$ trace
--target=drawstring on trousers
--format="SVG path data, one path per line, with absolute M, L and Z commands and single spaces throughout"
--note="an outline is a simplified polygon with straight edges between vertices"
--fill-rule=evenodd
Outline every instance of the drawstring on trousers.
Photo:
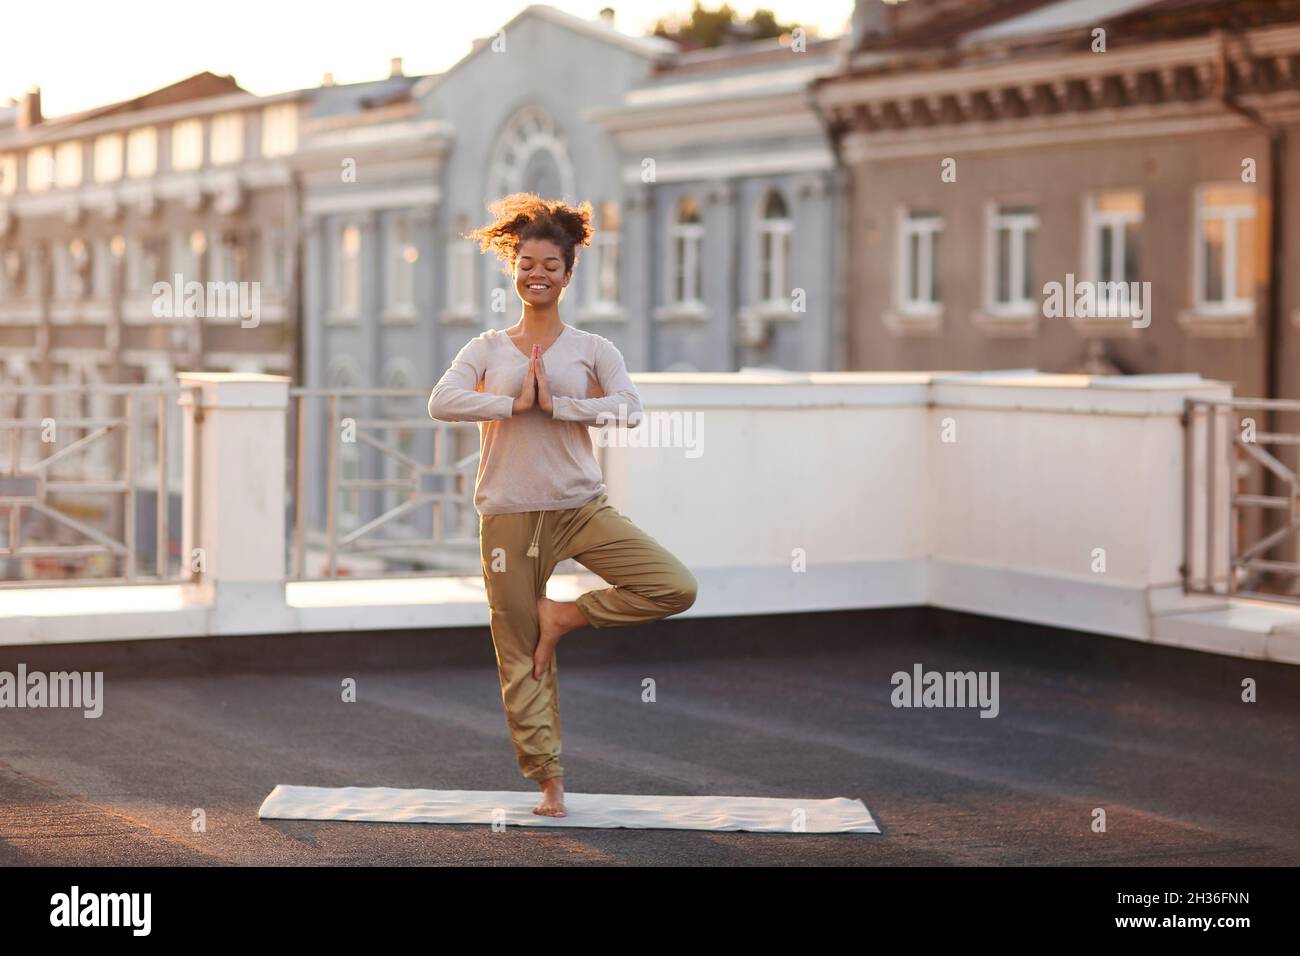
M 539 557 L 539 544 L 538 544 L 544 513 L 539 511 L 538 518 L 533 537 L 527 552 L 528 557 Z

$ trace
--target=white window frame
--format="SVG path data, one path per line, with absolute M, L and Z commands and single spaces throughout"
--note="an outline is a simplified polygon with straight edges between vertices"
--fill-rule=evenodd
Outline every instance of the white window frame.
M 896 305 L 900 312 L 910 315 L 937 316 L 943 313 L 942 297 L 930 294 L 936 287 L 935 274 L 938 265 L 935 254 L 935 237 L 944 230 L 945 220 L 939 214 L 915 215 L 919 210 L 901 205 L 897 211 L 897 248 L 895 277 Z M 913 298 L 910 294 L 912 237 L 917 237 L 918 260 L 917 265 L 918 291 L 924 290 L 927 295 Z
M 126 137 L 126 174 L 128 178 L 137 179 L 152 177 L 156 173 L 158 164 L 158 148 L 157 127 L 149 126 L 130 130 Z
M 1144 221 L 1145 197 L 1141 190 L 1117 188 L 1093 192 L 1086 196 L 1084 201 L 1085 217 L 1085 274 L 1092 282 L 1124 282 L 1137 281 L 1138 276 L 1128 277 L 1124 271 L 1127 254 L 1127 225 L 1134 224 L 1140 227 Z M 1101 209 L 1099 200 L 1109 194 L 1136 193 L 1143 207 L 1136 211 L 1106 211 Z M 1118 267 L 1119 275 L 1105 273 L 1101 259 L 1101 235 L 1104 230 L 1112 231 L 1110 268 Z
M 416 294 L 415 285 L 416 269 L 419 258 L 419 248 L 414 218 L 407 212 L 396 212 L 389 217 L 386 230 L 387 260 L 385 299 L 385 314 L 387 318 L 404 319 L 414 319 L 416 314 Z M 408 249 L 415 251 L 416 258 L 412 261 L 406 258 Z
M 1032 206 L 1031 202 L 1009 200 L 997 202 L 990 202 L 986 206 L 985 255 L 985 308 L 993 316 L 1022 316 L 1035 313 L 1038 307 L 1032 286 L 1026 284 L 1033 280 L 1025 273 L 1027 244 L 1032 241 L 1040 223 L 1038 212 L 1022 213 L 1005 213 L 1001 211 L 1003 206 Z M 1010 229 L 1011 234 L 1008 290 L 1012 297 L 1003 303 L 997 300 L 997 278 L 999 270 L 997 233 L 1002 228 Z
M 336 279 L 334 313 L 339 319 L 354 320 L 360 315 L 362 302 L 362 257 L 364 249 L 363 231 L 360 222 L 349 220 L 340 223 L 335 244 Z M 344 247 L 350 230 L 356 234 L 356 248 L 350 255 Z
M 240 162 L 244 157 L 244 136 L 245 116 L 243 112 L 236 111 L 216 115 L 211 119 L 210 138 L 211 161 L 213 165 L 225 165 Z
M 171 128 L 171 169 L 178 171 L 188 171 L 200 169 L 203 164 L 204 137 L 203 120 L 195 118 L 177 121 Z
M 789 271 L 789 260 L 793 250 L 793 220 L 789 213 L 790 205 L 782 191 L 774 187 L 763 191 L 760 197 L 757 212 L 754 283 L 755 287 L 755 300 L 762 309 L 789 312 L 791 299 Z M 777 193 L 786 208 L 786 216 L 766 218 L 764 210 L 771 193 Z M 770 271 L 765 260 L 765 239 L 769 239 L 767 246 L 771 251 Z M 763 289 L 764 273 L 771 276 L 771 289 Z
M 122 178 L 124 163 L 124 141 L 121 134 L 106 134 L 95 138 L 93 148 L 93 178 L 96 183 L 116 182 Z
M 695 197 L 685 194 L 677 198 L 672 208 L 672 219 L 668 231 L 668 287 L 665 300 L 670 307 L 703 309 L 704 304 L 701 296 L 703 279 L 702 264 L 702 249 L 704 233 L 703 215 L 697 202 L 695 207 L 701 221 L 691 222 L 681 220 L 682 201 L 690 198 L 693 202 Z M 677 249 L 679 241 L 682 245 L 681 270 L 679 274 Z M 679 284 L 682 290 L 682 296 L 676 295 Z
M 588 294 L 589 310 L 596 312 L 614 312 L 619 311 L 621 294 L 620 262 L 622 213 L 615 200 L 600 203 L 598 210 L 602 211 L 602 219 L 593 235 L 591 243 L 591 267 L 588 271 Z M 603 215 L 607 203 L 613 208 L 619 227 L 613 228 L 608 225 L 608 216 Z
M 460 238 L 458 229 L 449 241 L 448 250 L 448 292 L 447 311 L 457 317 L 471 317 L 478 312 L 478 278 L 477 274 L 478 250 L 474 239 Z
M 58 143 L 54 150 L 54 183 L 57 188 L 65 189 L 79 187 L 83 180 L 83 145 L 80 139 Z
M 55 162 L 53 149 L 49 146 L 38 146 L 29 151 L 26 158 L 26 172 L 27 192 L 44 192 L 53 188 L 55 181 Z
M 298 119 L 297 113 L 298 107 L 296 101 L 269 105 L 263 108 L 261 116 L 261 152 L 263 157 L 272 158 L 292 153 L 297 149 Z
M 1224 189 L 1243 190 L 1241 183 L 1228 182 L 1205 184 L 1195 189 L 1194 206 L 1192 291 L 1195 313 L 1209 316 L 1240 316 L 1253 314 L 1256 308 L 1254 290 L 1249 298 L 1240 297 L 1237 287 L 1237 256 L 1242 239 L 1249 243 L 1245 249 L 1247 273 L 1255 268 L 1254 256 L 1258 255 L 1247 225 L 1243 236 L 1242 223 L 1253 223 L 1258 214 L 1258 201 L 1226 207 L 1218 207 L 1211 216 L 1205 204 L 1206 194 L 1213 190 Z M 1211 301 L 1204 298 L 1205 279 L 1204 228 L 1208 219 L 1225 219 L 1222 287 L 1225 294 L 1222 301 Z

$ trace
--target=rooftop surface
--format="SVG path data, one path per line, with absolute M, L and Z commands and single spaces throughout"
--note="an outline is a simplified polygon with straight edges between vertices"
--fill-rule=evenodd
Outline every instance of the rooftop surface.
M 566 636 L 558 649 L 567 789 L 577 792 L 862 798 L 883 835 L 784 835 L 656 830 L 538 829 L 257 819 L 260 802 L 277 783 L 489 790 L 532 789 L 514 766 L 487 628 L 0 647 L 0 671 L 103 670 L 105 712 L 95 720 L 68 709 L 0 709 L 0 865 L 556 864 L 1115 865 L 1300 865 L 1300 672 L 1296 668 L 932 609 L 901 609 L 671 620 L 610 632 L 582 629 Z M 991 720 L 972 709 L 904 709 L 891 706 L 892 673 L 925 669 L 999 672 L 999 714 Z M 341 681 L 356 678 L 358 702 L 341 702 Z M 1256 681 L 1259 703 L 1240 702 L 1244 678 Z M 1106 833 L 1089 829 L 1098 807 L 1106 809 Z M 190 831 L 195 808 L 206 813 L 206 833 Z M 640 699 L 646 676 L 656 681 L 656 702 Z

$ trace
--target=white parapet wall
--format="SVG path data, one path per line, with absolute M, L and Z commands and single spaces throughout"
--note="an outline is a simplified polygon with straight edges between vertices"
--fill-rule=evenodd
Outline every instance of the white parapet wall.
M 1222 454 L 1209 483 L 1203 451 L 1187 482 L 1186 399 L 1228 400 L 1230 386 L 1191 375 L 1109 377 L 1042 374 L 1029 369 L 993 372 L 791 373 L 757 370 L 740 373 L 635 373 L 647 417 L 637 430 L 592 429 L 612 503 L 687 563 L 701 584 L 697 601 L 684 617 L 926 606 L 1300 664 L 1300 608 L 1272 607 L 1244 615 L 1226 597 L 1183 593 L 1184 528 L 1191 517 L 1192 574 L 1204 577 L 1214 541 L 1226 541 L 1229 517 L 1227 456 Z M 206 548 L 207 569 L 196 584 L 164 587 L 0 590 L 0 644 L 177 636 L 487 625 L 481 577 L 284 583 L 285 380 L 272 376 L 186 376 L 200 391 L 201 422 L 187 425 L 187 544 Z M 605 583 L 589 574 L 553 576 L 549 594 L 562 600 Z M 1227 574 L 1217 557 L 1213 575 Z

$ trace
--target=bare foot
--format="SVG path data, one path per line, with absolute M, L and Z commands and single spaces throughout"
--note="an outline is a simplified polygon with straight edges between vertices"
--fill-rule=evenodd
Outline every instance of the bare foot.
M 533 809 L 533 813 L 540 815 L 563 817 L 567 815 L 563 799 L 563 778 L 556 776 L 540 782 L 542 798 L 538 805 Z
M 575 628 L 588 624 L 585 616 L 575 602 L 557 602 L 541 596 L 536 603 L 539 623 L 539 639 L 534 655 L 534 677 L 539 680 L 548 667 L 556 645 L 562 636 Z

